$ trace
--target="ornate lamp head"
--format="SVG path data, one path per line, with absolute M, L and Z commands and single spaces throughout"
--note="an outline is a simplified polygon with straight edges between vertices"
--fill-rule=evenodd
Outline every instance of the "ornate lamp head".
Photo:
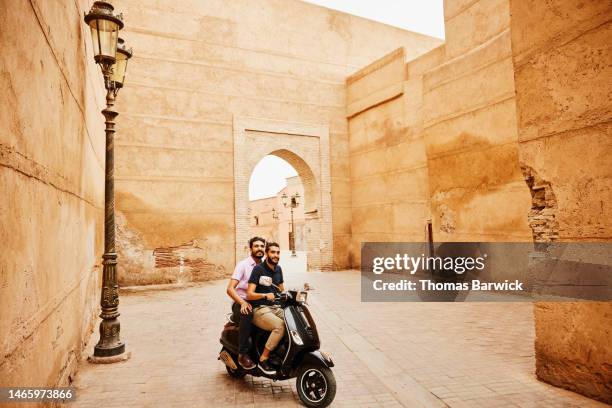
M 88 14 L 84 16 L 85 22 L 90 26 L 93 44 L 95 62 L 101 65 L 109 67 L 115 63 L 117 47 L 118 32 L 124 25 L 122 19 L 122 15 L 115 15 L 113 12 L 114 8 L 110 3 L 103 1 L 95 1 Z

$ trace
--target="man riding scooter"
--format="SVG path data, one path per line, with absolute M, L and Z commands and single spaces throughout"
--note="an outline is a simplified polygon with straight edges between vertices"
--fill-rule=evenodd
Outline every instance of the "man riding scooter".
M 255 364 L 248 355 L 249 347 L 249 338 L 251 333 L 253 316 L 252 311 L 252 306 L 246 301 L 248 282 L 254 267 L 260 263 L 264 254 L 265 240 L 260 237 L 254 237 L 249 240 L 250 256 L 238 263 L 231 277 L 227 287 L 227 293 L 234 302 L 232 306 L 233 315 L 232 320 L 239 324 L 239 350 L 238 363 L 245 369 L 249 370 L 255 368 Z
M 253 307 L 253 323 L 258 327 L 264 330 L 271 332 L 268 338 L 263 351 L 260 357 L 259 366 L 262 371 L 267 374 L 273 374 L 277 371 L 269 364 L 269 354 L 274 350 L 285 334 L 285 327 L 283 309 L 274 303 L 275 293 L 284 292 L 282 268 L 278 265 L 280 254 L 280 249 L 278 244 L 274 242 L 268 242 L 265 247 L 266 251 L 266 257 L 265 261 L 255 266 L 252 271 L 249 281 L 246 295 L 246 299 L 250 301 Z
M 239 354 L 239 329 L 236 323 L 230 321 L 224 325 L 220 338 L 221 348 L 218 359 L 223 362 L 228 373 L 232 378 L 243 379 L 248 373 L 254 377 L 264 377 L 275 381 L 295 378 L 298 397 L 305 406 L 311 408 L 323 408 L 329 406 L 335 398 L 336 390 L 336 382 L 331 368 L 335 366 L 328 354 L 320 351 L 320 341 L 316 323 L 310 312 L 307 302 L 308 291 L 291 290 L 284 292 L 283 273 L 278 264 L 280 252 L 278 244 L 270 242 L 266 246 L 266 260 L 254 267 L 251 273 L 247 289 L 247 298 L 253 305 L 253 322 L 255 326 L 249 342 L 251 347 L 247 350 L 252 360 L 259 360 L 259 367 L 248 371 L 238 364 Z

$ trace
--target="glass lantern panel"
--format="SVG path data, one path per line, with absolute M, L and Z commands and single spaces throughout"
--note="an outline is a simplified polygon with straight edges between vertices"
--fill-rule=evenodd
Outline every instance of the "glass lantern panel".
M 123 84 L 125 76 L 127 64 L 128 60 L 126 55 L 120 52 L 116 52 L 116 61 L 113 67 L 113 73 L 111 77 L 111 80 L 118 83 Z
M 98 19 L 90 21 L 90 25 L 94 49 L 94 55 L 115 58 L 118 34 L 119 29 L 117 23 L 103 19 Z

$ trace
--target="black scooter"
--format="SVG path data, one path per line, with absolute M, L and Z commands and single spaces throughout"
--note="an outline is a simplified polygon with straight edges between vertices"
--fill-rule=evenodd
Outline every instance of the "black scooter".
M 286 334 L 277 347 L 270 355 L 270 361 L 277 370 L 275 374 L 269 375 L 263 372 L 257 367 L 251 370 L 246 370 L 238 364 L 238 325 L 230 320 L 224 327 L 220 340 L 222 347 L 218 359 L 225 363 L 228 374 L 235 378 L 242 378 L 247 374 L 257 377 L 266 377 L 275 381 L 296 378 L 296 386 L 300 400 L 308 407 L 326 407 L 333 401 L 336 391 L 336 384 L 334 376 L 330 368 L 335 365 L 327 354 L 319 351 L 320 343 L 316 326 L 306 304 L 307 292 L 303 291 L 289 291 L 275 295 L 275 303 L 280 305 L 284 311 Z M 255 327 L 251 335 L 249 355 L 254 362 L 258 361 L 270 332 Z

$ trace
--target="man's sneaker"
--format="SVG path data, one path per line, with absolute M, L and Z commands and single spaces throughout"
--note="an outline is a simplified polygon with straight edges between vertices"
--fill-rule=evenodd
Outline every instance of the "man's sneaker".
M 273 355 L 269 355 L 271 356 L 267 360 L 269 364 L 268 365 L 276 367 L 280 366 L 282 363 L 282 359 L 277 356 Z
M 267 360 L 261 361 L 260 360 L 258 365 L 261 371 L 265 373 L 265 374 L 272 375 L 276 373 L 276 369 L 271 366 L 268 360 L 269 359 L 265 359 Z
M 256 364 L 250 359 L 248 355 L 244 354 L 239 354 L 238 361 L 238 362 L 244 369 L 249 370 L 250 370 L 256 367 Z

